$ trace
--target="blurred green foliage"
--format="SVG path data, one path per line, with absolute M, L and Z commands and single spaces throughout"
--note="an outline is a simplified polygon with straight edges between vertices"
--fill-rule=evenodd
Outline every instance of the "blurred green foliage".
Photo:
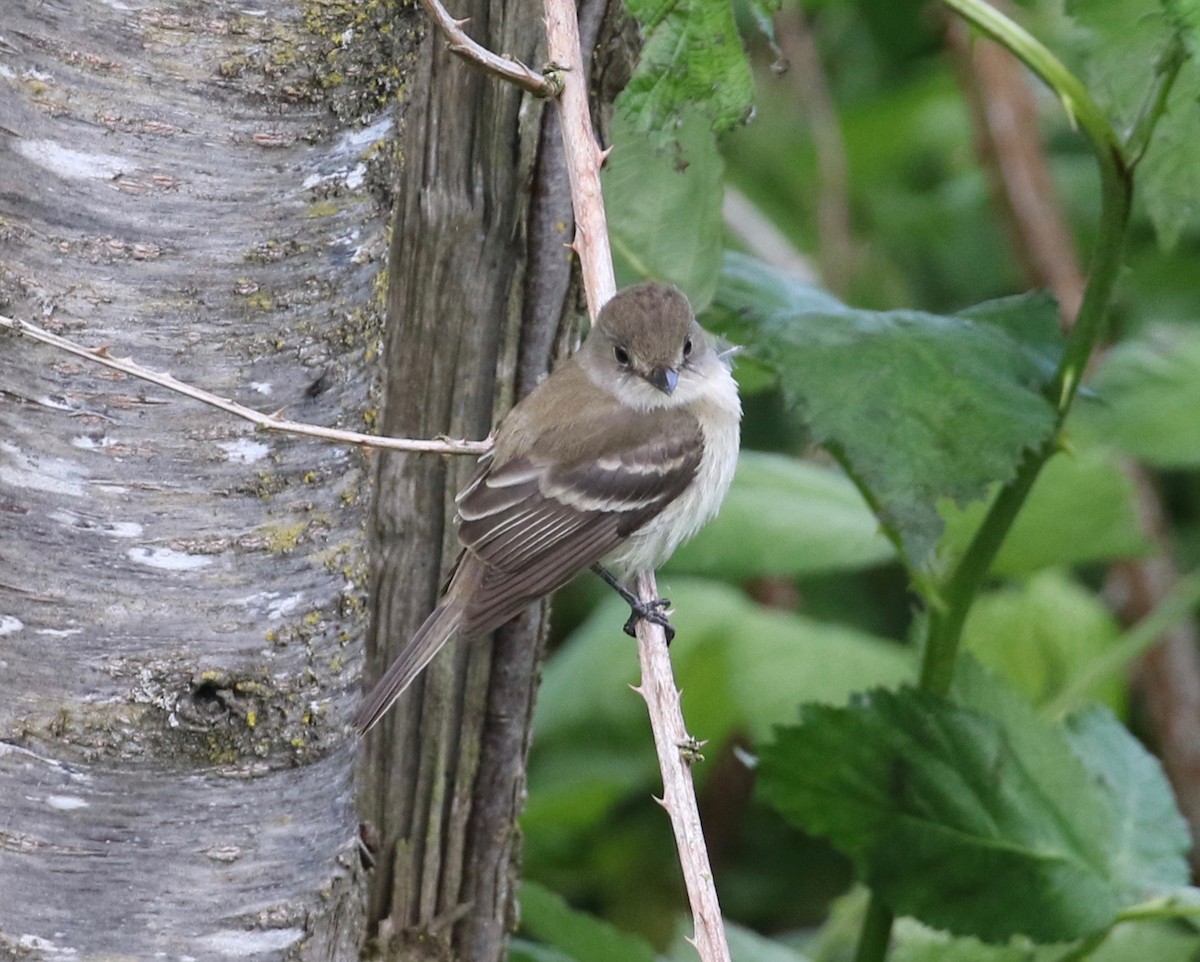
M 850 957 L 865 901 L 851 886 L 852 868 L 928 925 L 905 919 L 893 933 L 894 962 L 1146 962 L 1200 958 L 1196 897 L 1183 887 L 1185 836 L 1160 770 L 1131 735 L 1128 683 L 1111 657 L 1128 639 L 1097 593 L 1106 565 L 1151 551 L 1123 457 L 1161 469 L 1169 526 L 1185 571 L 1200 559 L 1200 157 L 1197 63 L 1185 62 L 1139 173 L 1137 203 L 1111 319 L 1115 345 L 1095 366 L 965 625 L 966 658 L 948 699 L 916 691 L 916 644 L 939 577 L 968 549 L 990 501 L 1024 454 L 1057 430 L 1042 394 L 1060 350 L 1054 304 L 1027 288 L 977 157 L 962 90 L 942 41 L 946 12 L 914 0 L 808 0 L 783 6 L 772 32 L 786 55 L 810 42 L 818 60 L 782 73 L 759 7 L 697 0 L 631 11 L 653 25 L 640 77 L 618 105 L 605 191 L 621 283 L 654 276 L 679 283 L 705 312 L 704 322 L 744 346 L 736 367 L 746 406 L 745 451 L 725 509 L 659 576 L 679 633 L 671 651 L 691 732 L 708 743 L 694 773 L 726 916 L 762 932 L 730 931 L 736 962 L 836 962 Z M 559 595 L 530 759 L 523 874 L 569 900 L 527 885 L 528 925 L 511 958 L 543 962 L 692 957 L 671 830 L 650 796 L 661 789 L 643 703 L 631 689 L 638 669 L 620 603 L 584 579 Z M 1134 123 L 1172 35 L 1190 49 L 1199 6 L 1175 0 L 1025 0 L 1013 14 L 1071 66 L 1123 129 Z M 1084 258 L 1097 238 L 1098 182 L 1089 151 L 1052 95 L 1039 89 L 1039 128 L 1060 204 Z M 723 191 L 737 188 L 834 290 L 763 263 L 722 221 Z M 1095 707 L 1052 722 L 1040 714 L 1083 678 Z M 822 165 L 832 123 L 844 156 L 841 184 Z M 735 18 L 744 30 L 749 75 L 725 32 Z M 722 69 L 731 83 L 699 111 L 695 101 Z M 822 206 L 840 207 L 844 233 L 822 231 Z M 756 119 L 730 130 L 743 111 L 752 75 Z M 1094 679 L 1085 669 L 1108 657 L 1109 670 Z M 1152 895 L 1135 920 L 1119 914 Z M 812 106 L 823 89 L 833 119 Z M 973 889 L 988 874 L 1005 886 Z

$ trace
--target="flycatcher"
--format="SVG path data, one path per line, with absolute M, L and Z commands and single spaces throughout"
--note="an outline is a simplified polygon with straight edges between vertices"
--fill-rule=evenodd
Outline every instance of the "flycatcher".
M 632 604 L 629 632 L 637 618 L 650 618 L 670 630 L 659 603 L 644 605 L 601 562 L 627 577 L 643 569 L 655 569 L 716 513 L 732 480 L 739 447 L 740 400 L 730 369 L 730 350 L 720 351 L 696 321 L 688 299 L 674 286 L 649 282 L 619 291 L 603 308 L 584 345 L 508 413 L 497 433 L 493 449 L 480 459 L 478 472 L 457 498 L 462 551 L 442 599 L 355 713 L 352 723 L 361 733 L 371 728 L 451 637 L 491 632 L 586 568 L 593 567 Z

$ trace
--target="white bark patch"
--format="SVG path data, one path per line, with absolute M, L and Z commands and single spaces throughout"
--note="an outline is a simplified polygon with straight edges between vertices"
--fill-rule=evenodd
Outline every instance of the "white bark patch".
M 84 494 L 83 481 L 86 475 L 75 465 L 59 458 L 44 458 L 28 455 L 15 445 L 7 442 L 0 442 L 0 453 L 9 455 L 8 463 L 0 464 L 0 482 L 18 489 L 27 488 L 45 492 L 81 498 Z
M 17 138 L 14 143 L 16 151 L 40 167 L 65 179 L 92 179 L 109 180 L 125 172 L 130 166 L 129 162 L 117 156 L 92 151 L 84 152 L 64 147 L 52 141 L 33 139 L 29 140 Z
M 89 803 L 81 797 L 66 795 L 58 795 L 56 794 L 47 796 L 46 801 L 47 805 L 54 809 L 62 811 L 70 811 L 89 807 Z
M 245 438 L 241 438 L 233 441 L 221 442 L 217 446 L 226 452 L 228 460 L 234 463 L 253 464 L 267 456 L 272 451 L 268 445 Z
M 111 537 L 124 539 L 140 537 L 143 533 L 143 527 L 140 523 L 129 521 L 121 521 L 107 522 L 84 517 L 73 512 L 63 509 L 58 509 L 47 515 L 50 519 L 66 527 L 102 533 Z
M 134 548 L 127 551 L 127 556 L 134 562 L 158 569 L 176 571 L 185 571 L 197 569 L 211 565 L 211 559 L 205 556 L 193 555 L 167 548 Z
M 0 615 L 0 637 L 17 633 L 25 628 L 25 624 L 17 617 L 10 615 Z
M 256 930 L 249 931 L 227 930 L 218 931 L 204 938 L 203 943 L 212 949 L 228 956 L 237 957 L 246 957 L 272 951 L 279 951 L 292 945 L 305 936 L 303 930 L 296 928 Z

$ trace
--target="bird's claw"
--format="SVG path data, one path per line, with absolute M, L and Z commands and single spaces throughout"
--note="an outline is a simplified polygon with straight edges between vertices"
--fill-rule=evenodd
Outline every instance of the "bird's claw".
M 632 637 L 636 637 L 636 627 L 638 622 L 644 620 L 661 627 L 664 631 L 666 642 L 669 646 L 676 632 L 663 610 L 670 607 L 670 599 L 660 598 L 651 601 L 630 603 L 631 613 L 623 628 L 626 634 Z

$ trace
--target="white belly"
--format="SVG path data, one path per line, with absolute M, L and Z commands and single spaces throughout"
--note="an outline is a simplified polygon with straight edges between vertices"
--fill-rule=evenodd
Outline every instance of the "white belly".
M 720 376 L 729 382 L 713 402 L 705 404 L 704 410 L 698 412 L 704 434 L 704 449 L 695 480 L 686 491 L 606 558 L 604 562 L 627 575 L 638 571 L 656 569 L 668 559 L 679 545 L 694 535 L 701 527 L 715 516 L 728 490 L 735 471 L 739 446 L 740 405 L 732 376 L 722 368 Z

